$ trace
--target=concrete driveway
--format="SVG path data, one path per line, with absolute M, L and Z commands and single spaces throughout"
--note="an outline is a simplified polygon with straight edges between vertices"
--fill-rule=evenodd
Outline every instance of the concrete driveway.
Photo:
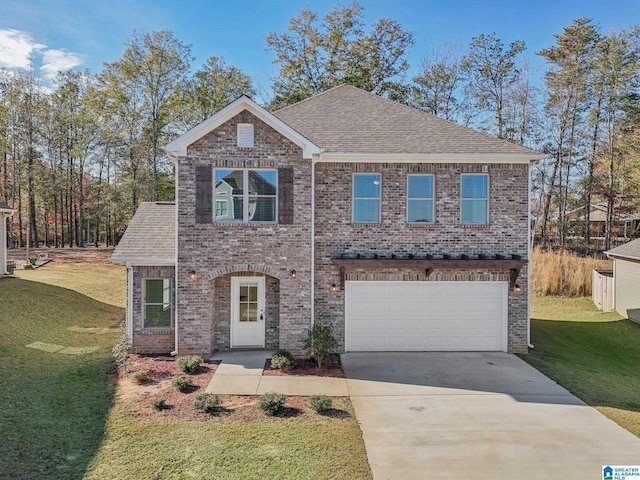
M 602 479 L 602 465 L 640 465 L 640 440 L 584 403 L 517 357 L 500 353 L 352 353 L 342 355 L 348 390 L 361 426 L 374 479 L 426 479 L 435 478 L 512 479 Z

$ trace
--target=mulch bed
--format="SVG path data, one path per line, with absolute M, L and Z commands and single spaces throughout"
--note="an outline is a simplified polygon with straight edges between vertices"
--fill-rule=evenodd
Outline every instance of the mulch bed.
M 118 404 L 127 417 L 142 420 L 167 421 L 186 420 L 203 420 L 214 419 L 221 422 L 238 421 L 263 421 L 270 418 L 274 421 L 280 421 L 284 418 L 311 418 L 320 416 L 308 407 L 308 397 L 294 396 L 287 397 L 284 413 L 277 417 L 269 417 L 258 408 L 259 396 L 218 395 L 221 402 L 221 407 L 216 415 L 202 413 L 193 408 L 192 403 L 197 394 L 205 391 L 217 367 L 217 363 L 202 363 L 200 372 L 196 374 L 186 374 L 178 368 L 174 358 L 131 355 L 128 363 L 119 367 L 116 395 L 118 399 Z M 300 367 L 289 372 L 294 375 L 313 375 L 315 371 L 328 374 L 324 376 L 341 376 L 342 372 L 338 362 L 317 371 L 316 363 L 302 362 Z M 334 418 L 349 418 L 352 414 L 349 398 L 333 398 L 333 410 L 327 412 L 322 416 Z M 190 392 L 183 393 L 176 390 L 171 384 L 171 379 L 179 375 L 190 376 L 194 386 Z M 145 370 L 149 372 L 149 380 L 141 384 L 136 383 L 131 375 L 138 370 Z M 160 411 L 153 409 L 152 400 L 163 397 L 170 408 Z M 276 375 L 279 373 L 268 373 L 266 369 L 264 374 Z
M 332 355 L 329 359 L 322 362 L 322 367 L 318 367 L 316 360 L 305 358 L 296 358 L 296 366 L 283 369 L 272 368 L 270 359 L 266 360 L 263 375 L 270 376 L 312 376 L 329 377 L 344 378 L 344 373 L 341 364 L 340 359 L 338 355 Z

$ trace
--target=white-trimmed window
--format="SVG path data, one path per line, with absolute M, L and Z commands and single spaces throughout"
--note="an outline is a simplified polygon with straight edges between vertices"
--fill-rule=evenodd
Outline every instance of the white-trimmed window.
M 237 147 L 242 148 L 254 148 L 254 125 L 247 123 L 239 123 L 237 126 Z
M 215 223 L 277 223 L 278 188 L 277 181 L 278 174 L 277 170 L 257 169 L 214 169 Z
M 353 190 L 352 213 L 353 223 L 375 224 L 380 223 L 381 193 L 381 175 L 376 173 L 357 173 L 353 175 Z
M 429 174 L 412 174 L 407 176 L 407 222 L 413 224 L 434 224 L 434 176 Z
M 488 174 L 461 174 L 461 223 L 464 225 L 486 225 L 489 223 L 488 210 L 489 178 Z
M 144 329 L 168 329 L 173 327 L 173 278 L 144 278 L 143 283 Z

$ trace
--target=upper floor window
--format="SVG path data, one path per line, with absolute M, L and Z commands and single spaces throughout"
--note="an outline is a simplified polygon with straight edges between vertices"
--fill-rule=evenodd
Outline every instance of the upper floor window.
M 371 173 L 353 174 L 353 202 L 352 207 L 353 223 L 367 223 L 371 224 L 380 223 L 381 176 L 380 174 Z
M 173 279 L 169 278 L 165 278 L 155 279 L 148 278 L 143 279 L 144 325 L 144 329 L 155 328 L 171 328 L 173 325 Z
M 254 148 L 254 125 L 246 123 L 239 123 L 237 126 L 237 147 L 248 148 Z
M 465 225 L 488 225 L 488 186 L 489 178 L 487 174 L 461 174 L 461 223 Z
M 408 175 L 407 180 L 407 223 L 428 224 L 434 223 L 434 179 L 433 175 L 425 175 L 417 174 L 415 175 Z
M 278 190 L 277 185 L 277 170 L 249 169 L 234 170 L 226 169 L 216 169 L 214 179 L 215 222 L 254 223 L 275 223 L 277 219 Z

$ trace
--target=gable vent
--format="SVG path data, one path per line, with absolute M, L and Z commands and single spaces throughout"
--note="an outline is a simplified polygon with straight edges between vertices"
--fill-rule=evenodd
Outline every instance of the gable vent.
M 253 148 L 254 144 L 254 124 L 240 123 L 237 127 L 237 147 L 244 148 Z

